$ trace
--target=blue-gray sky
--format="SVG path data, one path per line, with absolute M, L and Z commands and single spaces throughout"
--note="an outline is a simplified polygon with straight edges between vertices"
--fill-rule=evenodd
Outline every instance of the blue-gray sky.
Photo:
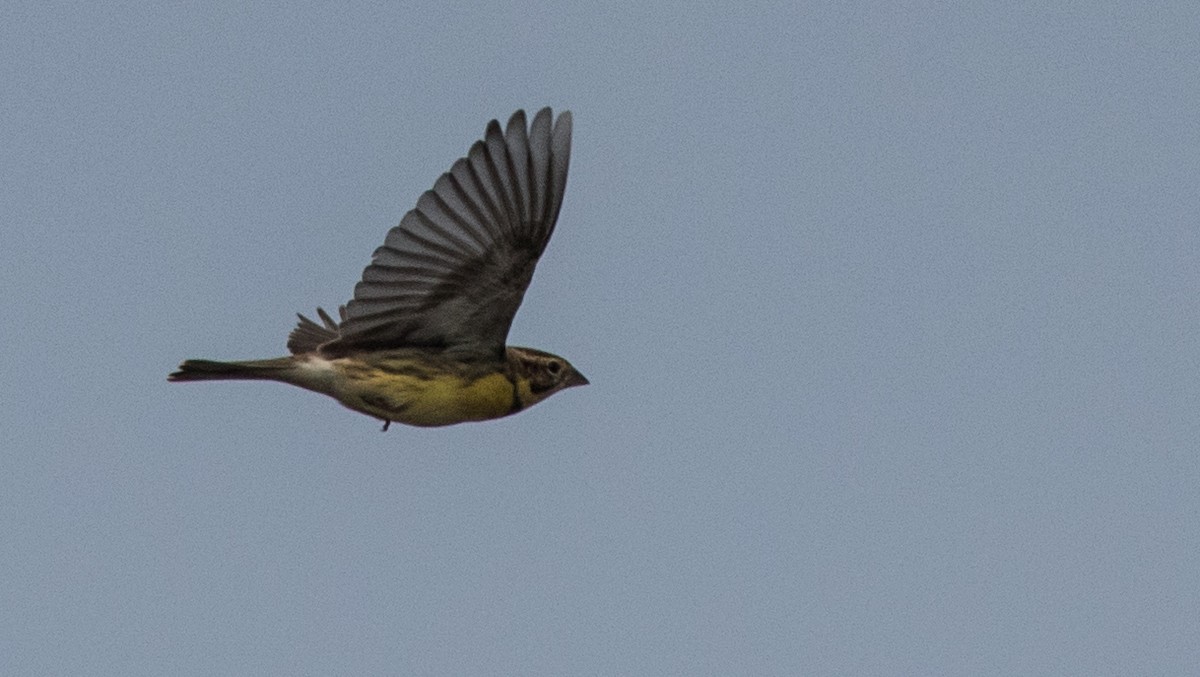
M 0 11 L 0 315 L 3 319 L 0 498 L 0 668 L 2 674 L 756 674 L 1189 674 L 1200 664 L 1200 191 L 1200 6 L 1190 2 L 1057 4 L 801 3 L 689 6 L 647 3 L 332 4 L 16 3 Z M 506 420 L 441 429 L 391 428 L 306 391 L 270 383 L 167 384 L 165 377 L 181 359 L 281 356 L 295 314 L 344 302 L 383 235 L 493 119 L 546 104 L 576 115 L 571 177 L 560 221 L 509 340 L 567 355 L 593 382 Z

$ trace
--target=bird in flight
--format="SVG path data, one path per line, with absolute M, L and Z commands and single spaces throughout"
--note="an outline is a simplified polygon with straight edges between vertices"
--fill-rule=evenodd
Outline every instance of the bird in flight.
M 385 432 L 393 421 L 416 426 L 440 426 L 498 418 L 519 412 L 562 390 L 589 383 L 567 360 L 545 351 L 505 345 L 511 323 L 555 227 L 564 196 L 570 155 L 572 120 L 569 110 L 554 119 L 550 108 L 542 108 L 528 126 L 522 109 L 512 115 L 503 131 L 497 119 L 488 124 L 483 138 L 452 166 L 385 237 L 337 320 L 318 307 L 318 323 L 302 315 L 287 341 L 289 357 L 244 361 L 185 360 L 167 379 L 172 382 L 219 380 L 270 380 L 283 382 L 333 397 L 348 408 L 382 420 Z

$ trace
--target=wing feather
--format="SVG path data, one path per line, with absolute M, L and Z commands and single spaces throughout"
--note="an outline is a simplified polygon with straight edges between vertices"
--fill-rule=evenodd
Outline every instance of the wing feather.
M 502 353 L 507 333 L 540 257 L 552 235 L 565 190 L 570 150 L 571 114 L 563 111 L 555 122 L 550 108 L 539 110 L 527 130 L 524 110 L 515 112 L 502 131 L 499 121 L 490 121 L 481 139 L 425 192 L 375 252 L 338 324 L 319 309 L 324 327 L 303 317 L 289 344 L 311 349 L 313 342 L 326 337 L 319 350 L 334 355 L 360 350 L 408 346 L 426 346 L 489 354 Z

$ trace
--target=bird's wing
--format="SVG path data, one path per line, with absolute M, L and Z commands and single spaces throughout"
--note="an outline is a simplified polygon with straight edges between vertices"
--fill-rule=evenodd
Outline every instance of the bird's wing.
M 298 314 L 299 322 L 296 328 L 290 333 L 287 345 L 289 351 L 294 354 L 300 354 L 315 351 L 323 344 L 335 340 L 339 337 L 339 324 L 333 320 L 323 308 L 318 308 L 317 313 L 323 324 L 318 324 L 302 314 Z M 344 305 L 339 308 L 340 317 L 344 320 L 346 316 L 346 309 Z
M 527 131 L 524 110 L 514 113 L 503 132 L 497 120 L 489 122 L 484 137 L 450 168 L 387 235 L 383 246 L 376 250 L 337 328 L 337 338 L 321 345 L 321 351 L 328 354 L 406 346 L 426 346 L 481 353 L 502 352 L 509 328 L 552 232 L 562 203 L 568 170 L 572 124 L 571 112 L 564 112 L 553 122 L 550 108 L 539 110 Z M 311 323 L 305 336 L 315 338 L 324 328 Z

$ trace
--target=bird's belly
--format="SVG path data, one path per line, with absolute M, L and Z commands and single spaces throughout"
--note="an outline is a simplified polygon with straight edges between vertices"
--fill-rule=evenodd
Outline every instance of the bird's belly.
M 504 416 L 514 412 L 514 386 L 503 374 L 495 373 L 470 381 L 457 376 L 446 375 L 431 379 L 376 371 L 365 379 L 359 378 L 348 384 L 339 400 L 347 407 L 387 421 L 399 422 L 416 426 L 444 426 L 463 422 L 485 420 Z

